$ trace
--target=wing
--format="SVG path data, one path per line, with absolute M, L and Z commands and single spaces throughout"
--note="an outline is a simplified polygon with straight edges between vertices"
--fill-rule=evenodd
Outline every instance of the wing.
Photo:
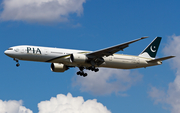
M 100 57 L 113 55 L 115 53 L 119 51 L 123 51 L 123 49 L 126 49 L 124 48 L 129 47 L 129 43 L 130 44 L 143 39 L 147 38 L 149 37 L 141 37 L 141 38 L 134 40 L 124 43 L 117 45 L 107 48 L 96 51 L 86 54 L 89 58 L 100 58 Z

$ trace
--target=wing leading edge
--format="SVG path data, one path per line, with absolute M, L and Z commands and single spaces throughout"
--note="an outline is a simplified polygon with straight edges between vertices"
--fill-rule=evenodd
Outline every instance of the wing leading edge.
M 115 53 L 119 51 L 123 51 L 123 49 L 126 49 L 124 48 L 129 47 L 129 44 L 136 42 L 143 39 L 147 38 L 149 37 L 141 37 L 141 38 L 134 40 L 124 43 L 110 47 L 103 49 L 99 50 L 86 54 L 88 57 L 93 58 L 100 58 L 101 57 L 113 55 Z

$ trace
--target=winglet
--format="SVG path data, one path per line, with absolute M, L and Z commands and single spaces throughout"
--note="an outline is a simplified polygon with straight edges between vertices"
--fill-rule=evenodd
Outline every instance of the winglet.
M 141 37 L 141 39 L 144 39 L 150 37 L 148 36 L 144 36 L 146 37 Z

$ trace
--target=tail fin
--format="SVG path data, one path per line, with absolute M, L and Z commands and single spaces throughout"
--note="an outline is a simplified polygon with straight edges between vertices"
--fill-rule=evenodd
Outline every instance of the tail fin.
M 160 43 L 162 38 L 160 37 L 156 37 L 145 49 L 141 52 L 139 56 L 141 57 L 152 58 L 150 59 L 155 59 L 159 46 Z

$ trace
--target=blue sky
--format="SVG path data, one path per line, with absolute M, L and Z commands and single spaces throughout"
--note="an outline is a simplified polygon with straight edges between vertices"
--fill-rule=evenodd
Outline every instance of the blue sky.
M 180 23 L 180 16 L 179 1 L 158 0 L 158 1 L 153 0 L 149 1 L 140 0 L 136 1 L 130 0 L 115 0 L 111 1 L 107 0 L 74 0 L 69 0 L 69 2 L 63 3 L 62 0 L 58 0 L 60 5 L 58 6 L 55 0 L 41 0 L 27 3 L 19 2 L 19 0 L 0 0 L 0 31 L 1 43 L 0 54 L 1 58 L 0 91 L 0 109 L 2 103 L 14 112 L 7 112 L 11 113 L 15 112 L 10 104 L 6 104 L 10 101 L 16 102 L 20 106 L 24 106 L 26 110 L 29 109 L 28 113 L 32 112 L 35 113 L 39 112 L 44 113 L 42 110 L 46 108 L 41 102 L 50 102 L 51 97 L 55 98 L 59 94 L 63 94 L 65 99 L 70 97 L 74 98 L 79 96 L 83 98 L 86 103 L 89 100 L 94 101 L 96 105 L 103 104 L 98 108 L 114 113 L 139 113 L 143 112 L 148 113 L 179 113 L 180 109 L 180 103 L 173 103 L 179 96 L 180 92 L 176 89 L 180 89 L 179 80 L 179 71 L 178 49 Z M 157 56 L 160 57 L 171 55 L 176 55 L 175 59 L 163 62 L 162 66 L 149 67 L 145 69 L 122 70 L 104 69 L 98 73 L 88 72 L 89 76 L 85 78 L 76 76 L 77 68 L 73 68 L 63 73 L 57 73 L 51 72 L 49 63 L 30 62 L 26 61 L 20 61 L 21 66 L 17 68 L 14 61 L 10 58 L 3 54 L 5 50 L 12 46 L 19 45 L 32 45 L 64 48 L 96 51 L 97 50 L 138 38 L 143 36 L 149 36 L 149 38 L 132 44 L 122 52 L 118 53 L 126 54 L 137 55 L 157 36 L 163 37 Z M 104 85 L 97 84 L 101 78 Z M 41 110 L 38 105 L 42 106 Z

